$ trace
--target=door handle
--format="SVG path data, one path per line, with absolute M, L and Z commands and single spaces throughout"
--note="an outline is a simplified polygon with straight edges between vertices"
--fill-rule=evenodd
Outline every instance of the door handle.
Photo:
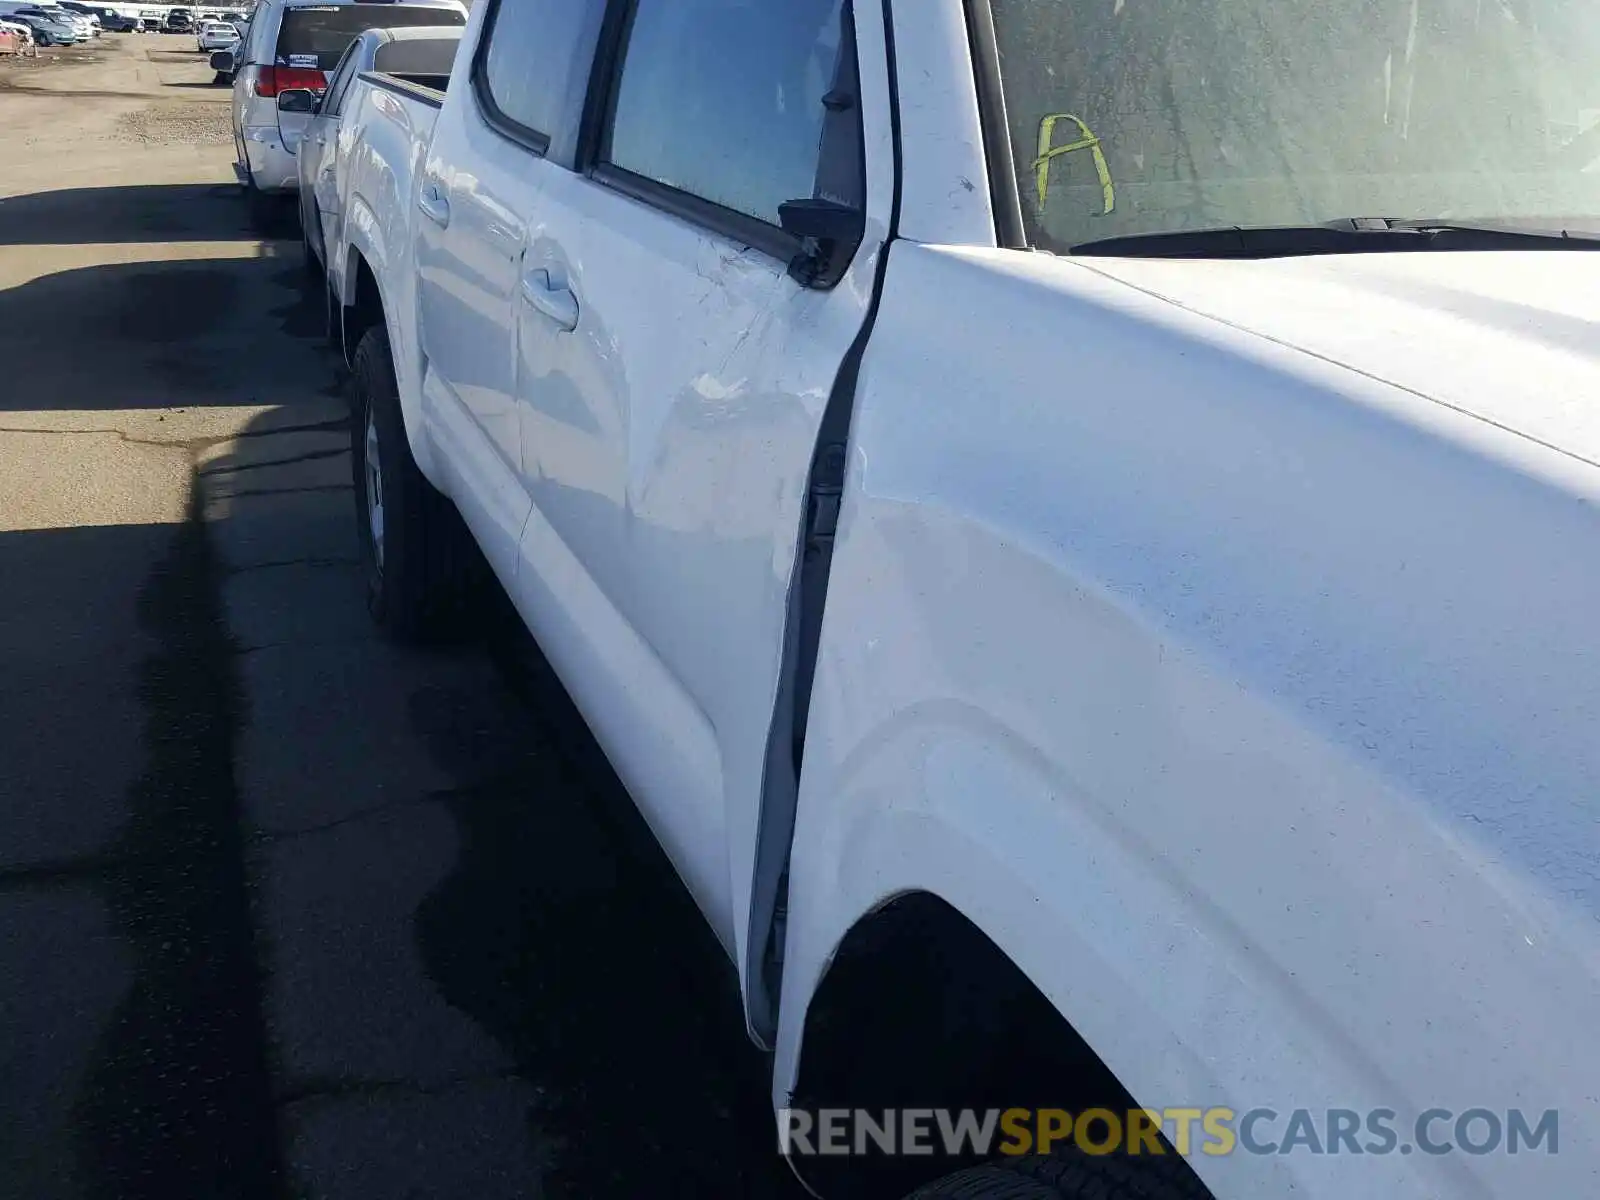
M 579 322 L 580 308 L 576 295 L 568 288 L 553 286 L 548 269 L 536 269 L 523 276 L 520 290 L 525 301 L 533 308 L 550 319 L 565 332 L 572 332 Z
M 418 207 L 423 215 L 441 227 L 448 227 L 450 219 L 450 204 L 441 185 L 435 181 L 425 181 L 421 189 L 418 200 Z

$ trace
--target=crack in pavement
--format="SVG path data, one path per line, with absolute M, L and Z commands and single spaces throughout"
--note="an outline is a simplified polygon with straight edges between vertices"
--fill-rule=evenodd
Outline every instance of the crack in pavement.
M 264 488 L 232 491 L 216 498 L 219 499 L 234 499 L 248 497 L 283 495 L 305 493 L 326 493 L 331 492 L 348 493 L 353 491 L 353 485 L 345 484 L 341 485 L 309 485 L 293 487 Z
M 109 870 L 125 866 L 129 859 L 101 854 L 92 854 L 76 858 L 42 861 L 7 867 L 0 871 L 0 895 L 46 887 L 57 884 L 70 884 L 97 879 Z
M 218 464 L 200 471 L 201 478 L 212 478 L 224 475 L 252 471 L 348 456 L 351 452 L 347 446 L 337 449 L 310 451 L 291 457 L 252 463 L 234 464 Z
M 387 813 L 430 803 L 443 803 L 451 793 L 446 792 L 394 798 L 350 813 L 330 821 L 309 826 L 289 829 L 259 832 L 251 835 L 248 840 L 253 845 L 270 845 L 332 831 L 347 825 Z
M 359 559 L 355 557 L 336 558 L 312 556 L 301 558 L 266 561 L 226 568 L 224 573 L 230 577 L 260 571 L 302 566 L 314 568 L 353 567 L 359 565 Z M 268 647 L 259 646 L 252 649 L 263 649 Z
M 235 433 L 182 438 L 154 438 L 138 436 L 122 429 L 112 428 L 61 429 L 0 426 L 0 434 L 29 435 L 53 437 L 90 436 L 112 436 L 127 444 L 169 449 L 203 450 L 235 441 L 299 433 L 344 431 L 349 428 L 347 419 L 339 418 L 323 422 L 300 424 L 261 430 L 245 430 Z M 310 457 L 331 456 L 350 451 L 344 450 L 312 452 Z M 214 469 L 200 471 L 201 476 L 220 473 Z M 282 460 L 283 465 L 303 460 L 298 458 Z M 232 470 L 252 469 L 243 465 Z M 173 415 L 184 415 L 181 409 Z M 260 466 L 278 465 L 265 463 Z
M 292 433 L 349 430 L 349 422 L 347 418 L 334 418 L 326 421 L 273 427 L 257 430 L 245 430 L 235 435 L 235 440 L 270 437 Z
M 427 1083 L 402 1079 L 371 1079 L 312 1081 L 283 1093 L 276 1101 L 278 1108 L 288 1108 L 322 1099 L 335 1099 L 353 1096 L 381 1096 L 398 1092 L 411 1095 L 438 1096 L 479 1084 L 501 1082 L 527 1083 L 526 1077 L 513 1070 L 499 1072 L 481 1072 L 441 1077 Z M 538 1090 L 537 1085 L 528 1084 Z
M 123 430 L 107 428 L 77 429 L 55 429 L 0 427 L 0 434 L 29 435 L 56 437 L 83 436 L 116 436 L 123 444 L 148 446 L 166 449 L 192 449 L 198 444 L 210 440 L 189 438 L 157 439 L 138 437 Z M 219 442 L 232 439 L 220 437 Z

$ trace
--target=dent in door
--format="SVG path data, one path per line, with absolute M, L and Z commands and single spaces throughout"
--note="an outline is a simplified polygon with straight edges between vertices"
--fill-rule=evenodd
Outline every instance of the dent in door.
M 708 859 L 696 825 L 680 818 L 712 801 L 720 804 L 721 758 L 713 725 L 619 608 L 612 588 L 626 586 L 625 564 L 616 555 L 622 546 L 626 495 L 625 435 L 621 399 L 627 392 L 619 344 L 595 305 L 588 305 L 552 242 L 536 238 L 524 270 L 549 270 L 552 285 L 573 288 L 582 307 L 577 329 L 567 333 L 526 303 L 518 303 L 519 393 L 522 405 L 523 477 L 533 504 L 522 539 L 514 595 L 519 610 L 540 641 L 590 725 L 599 734 L 611 761 L 729 954 L 733 949 L 726 871 Z

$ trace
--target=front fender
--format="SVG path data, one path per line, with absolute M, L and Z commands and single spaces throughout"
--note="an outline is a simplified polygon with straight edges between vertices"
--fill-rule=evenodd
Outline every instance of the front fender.
M 976 926 L 1039 988 L 1142 1104 L 1155 1108 L 1399 1108 L 1431 1101 L 1407 1094 L 1341 1029 L 1333 998 L 1288 975 L 1253 945 L 1253 934 L 1202 893 L 1136 807 L 1111 804 L 1073 770 L 1036 722 L 1011 709 L 951 697 L 948 678 L 917 688 L 906 656 L 921 652 L 932 665 L 942 652 L 922 640 L 936 622 L 899 637 L 893 631 L 933 584 L 905 577 L 906 589 L 876 586 L 906 564 L 905 546 L 874 536 L 856 519 L 837 558 L 828 622 L 870 632 L 848 661 L 838 643 L 819 668 L 794 847 L 774 1102 L 785 1104 L 798 1075 L 805 1012 L 833 954 L 855 923 L 900 894 L 923 891 L 942 898 Z M 1163 652 L 1101 598 L 1051 588 L 1046 571 L 979 551 L 982 535 L 969 531 L 946 548 L 965 542 L 967 564 L 1030 607 L 1054 590 L 1064 637 L 1041 657 L 1038 684 L 1069 660 L 1096 682 L 1126 681 L 1096 690 L 1108 717 L 1142 712 L 1149 742 L 1134 752 L 1156 771 L 1183 770 L 1157 747 L 1166 735 L 1208 753 L 1244 753 L 1270 745 L 1287 767 L 1281 779 L 1259 778 L 1238 825 L 1199 820 L 1187 832 L 1193 854 L 1231 857 L 1240 873 L 1254 870 L 1250 855 L 1230 852 L 1248 838 L 1271 840 L 1275 824 L 1312 815 L 1270 815 L 1296 777 L 1318 778 L 1323 799 L 1347 787 L 1380 788 L 1273 712 L 1236 693 L 1180 652 Z M 1435 1159 L 1387 1159 L 1379 1184 L 1369 1163 L 1332 1157 L 1264 1158 L 1238 1153 L 1193 1162 L 1217 1197 L 1485 1195 Z M 1426 854 L 1428 831 L 1397 822 L 1386 836 Z M 979 625 L 979 639 L 1025 617 L 1013 609 Z M 903 511 L 892 520 L 902 537 L 911 531 Z M 1153 803 L 1148 816 L 1177 828 Z M 933 547 L 912 534 L 919 553 Z
M 1596 1164 L 1591 1085 L 1600 1050 L 1592 1022 L 1600 953 L 1579 875 L 1561 892 L 1547 882 L 1588 849 L 1584 812 L 1594 624 L 1569 600 L 1592 593 L 1600 523 L 1582 490 L 1600 481 L 1567 470 L 1536 490 L 1518 466 L 1452 437 L 1426 437 L 1347 398 L 1361 383 L 1051 261 L 1037 286 L 953 253 L 900 244 L 893 250 L 881 313 L 865 358 L 806 741 L 793 851 L 774 1100 L 784 1104 L 797 1079 L 807 1007 L 836 948 L 861 918 L 902 892 L 936 894 L 983 931 L 1039 988 L 1144 1106 L 1397 1111 L 1400 1127 L 1425 1108 L 1560 1111 L 1560 1154 L 1197 1156 L 1192 1165 L 1218 1196 L 1325 1200 L 1589 1194 Z M 1537 765 L 1543 788 L 1526 794 L 1460 752 L 1487 734 L 1501 759 Z M 1436 536 L 1452 528 L 1519 531 L 1503 543 Z M 1373 728 L 1374 694 L 1396 715 L 1394 728 Z M 1422 603 L 1443 580 L 1458 580 L 1445 607 Z M 1275 486 L 1274 470 L 1319 487 Z M 1463 698 L 1460 679 L 1487 681 Z M 942 304 L 961 296 L 961 321 Z

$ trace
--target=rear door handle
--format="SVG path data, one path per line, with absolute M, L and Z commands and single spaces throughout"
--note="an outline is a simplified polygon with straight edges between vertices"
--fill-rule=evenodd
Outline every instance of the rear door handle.
M 527 273 L 522 279 L 520 291 L 523 297 L 530 306 L 547 317 L 565 332 L 572 332 L 578 324 L 580 313 L 579 303 L 574 293 L 569 288 L 553 286 L 548 269 L 537 269 Z
M 441 185 L 435 181 L 428 181 L 423 184 L 419 195 L 418 207 L 424 216 L 442 228 L 448 227 L 450 219 L 450 204 Z

